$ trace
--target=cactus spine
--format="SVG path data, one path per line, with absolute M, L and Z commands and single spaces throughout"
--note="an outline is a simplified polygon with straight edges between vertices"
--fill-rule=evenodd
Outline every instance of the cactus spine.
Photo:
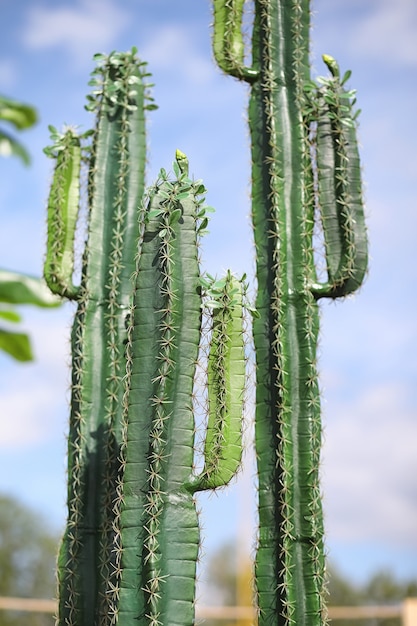
M 316 364 L 319 298 L 344 296 L 359 287 L 366 272 L 367 256 L 358 155 L 351 92 L 343 92 L 343 85 L 349 74 L 341 80 L 336 62 L 330 57 L 323 57 L 332 75 L 317 85 L 311 82 L 309 66 L 309 0 L 256 0 L 252 44 L 252 66 L 245 67 L 242 34 L 243 0 L 214 0 L 214 56 L 222 70 L 251 84 L 249 119 L 252 143 L 252 213 L 257 262 L 257 310 L 260 318 L 254 320 L 254 338 L 257 364 L 256 441 L 259 483 L 259 533 L 256 572 L 259 624 L 320 625 L 325 618 L 323 592 L 324 582 L 323 527 L 319 480 L 319 462 L 321 439 L 320 403 Z M 319 283 L 314 262 L 313 231 L 317 212 L 322 216 L 328 279 Z
M 88 156 L 88 231 L 80 286 L 73 285 L 74 236 L 78 213 L 80 167 L 84 158 L 82 144 L 89 132 L 80 137 L 72 128 L 60 135 L 52 128 L 54 145 L 46 152 L 57 160 L 48 205 L 48 234 L 45 276 L 52 291 L 78 302 L 72 333 L 72 384 L 68 455 L 68 519 L 58 559 L 59 605 L 59 626 L 147 625 L 193 623 L 195 574 L 199 535 L 194 493 L 226 484 L 237 470 L 241 455 L 241 425 L 245 364 L 242 326 L 244 285 L 229 273 L 222 282 L 201 278 L 196 245 L 207 222 L 203 183 L 189 179 L 187 158 L 179 152 L 173 168 L 178 178 L 172 182 L 164 171 L 148 196 L 144 196 L 145 138 L 144 109 L 154 107 L 146 91 L 144 64 L 138 61 L 135 51 L 96 56 L 100 64 L 93 76 L 89 108 L 97 112 L 97 122 Z M 202 310 L 212 306 L 212 338 L 208 363 L 210 408 L 202 474 L 194 473 L 194 414 L 195 372 L 201 336 Z M 217 359 L 220 373 L 213 374 L 212 359 Z

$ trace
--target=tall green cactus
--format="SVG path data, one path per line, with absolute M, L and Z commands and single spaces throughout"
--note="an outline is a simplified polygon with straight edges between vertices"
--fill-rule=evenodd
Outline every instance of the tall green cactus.
M 228 273 L 224 280 L 217 281 L 200 277 L 197 243 L 207 221 L 203 182 L 189 179 L 187 158 L 179 151 L 174 165 L 177 180 L 170 180 L 164 170 L 154 187 L 144 196 L 145 141 L 144 110 L 147 106 L 145 71 L 133 52 L 99 57 L 99 70 L 94 73 L 91 106 L 98 114 L 88 161 L 88 231 L 80 286 L 73 285 L 74 241 L 79 202 L 80 165 L 83 160 L 82 140 L 72 128 L 60 136 L 53 128 L 54 144 L 47 152 L 57 160 L 48 205 L 48 243 L 44 274 L 52 291 L 78 302 L 72 334 L 72 384 L 68 455 L 68 520 L 58 559 L 59 626 L 128 625 L 193 624 L 195 575 L 199 536 L 194 493 L 227 484 L 239 467 L 242 448 L 241 427 L 245 364 L 243 333 L 243 283 Z M 200 473 L 194 471 L 195 402 L 195 375 L 201 341 L 203 312 L 211 309 L 211 343 L 207 360 L 209 409 L 203 468 Z
M 321 439 L 320 401 L 316 365 L 316 349 L 318 329 L 318 300 L 323 297 L 334 298 L 351 293 L 362 283 L 367 267 L 366 236 L 361 195 L 360 170 L 351 92 L 345 93 L 342 86 L 349 74 L 341 80 L 336 62 L 330 57 L 323 57 L 332 75 L 318 85 L 311 83 L 309 63 L 310 0 L 256 0 L 252 42 L 252 65 L 246 68 L 242 31 L 243 0 L 214 0 L 214 56 L 222 70 L 250 84 L 249 120 L 252 143 L 252 213 L 257 261 L 257 310 L 260 316 L 254 323 L 257 376 L 256 411 L 256 444 L 259 480 L 259 534 L 256 570 L 259 624 L 292 624 L 313 626 L 321 624 L 325 616 L 323 593 L 325 568 L 324 563 L 322 509 L 319 485 L 319 462 Z M 327 265 L 327 280 L 319 283 L 313 251 L 313 230 L 318 213 L 321 217 Z

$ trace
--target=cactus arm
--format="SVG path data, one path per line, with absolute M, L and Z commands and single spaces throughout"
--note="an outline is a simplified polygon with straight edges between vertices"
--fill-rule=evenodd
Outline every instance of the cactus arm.
M 48 155 L 56 158 L 56 162 L 54 174 L 48 201 L 47 253 L 44 265 L 44 276 L 48 286 L 53 293 L 71 299 L 76 299 L 80 289 L 73 285 L 72 279 L 74 268 L 74 244 L 76 224 L 79 210 L 79 182 L 81 162 L 81 146 L 80 139 L 72 129 L 69 129 L 61 136 L 51 127 L 52 134 L 55 141 L 53 146 L 45 150 Z
M 215 59 L 219 67 L 226 73 L 251 83 L 258 78 L 258 72 L 253 68 L 244 65 L 244 43 L 242 33 L 242 19 L 244 4 L 244 0 L 214 0 L 213 7 L 214 22 L 213 31 L 213 50 Z
M 213 335 L 211 340 L 208 361 L 208 420 L 204 451 L 204 467 L 200 476 L 194 478 L 191 484 L 193 490 L 198 491 L 226 485 L 236 473 L 240 465 L 242 453 L 242 420 L 245 377 L 245 360 L 243 330 L 242 282 L 228 273 L 225 279 L 216 282 L 209 287 L 209 292 L 215 307 L 212 312 L 213 320 Z
M 327 55 L 322 55 L 334 78 L 321 81 L 325 84 L 318 92 L 317 160 L 319 205 L 322 221 L 325 240 L 328 281 L 321 284 L 314 284 L 310 287 L 316 297 L 335 297 L 350 294 L 362 284 L 367 268 L 367 241 L 362 196 L 360 162 L 356 136 L 356 124 L 352 116 L 351 94 L 344 91 L 340 79 L 340 74 L 337 62 Z

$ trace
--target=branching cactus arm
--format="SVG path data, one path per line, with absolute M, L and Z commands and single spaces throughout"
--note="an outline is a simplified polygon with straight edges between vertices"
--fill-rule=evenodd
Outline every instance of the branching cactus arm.
M 80 138 L 73 129 L 69 129 L 63 134 L 59 134 L 54 127 L 49 127 L 54 141 L 53 146 L 45 149 L 47 155 L 56 159 L 55 169 L 48 202 L 48 230 L 47 253 L 44 266 L 44 274 L 46 282 L 53 293 L 72 299 L 77 297 L 79 289 L 73 285 L 72 279 L 74 271 L 74 244 L 76 225 L 79 209 L 79 195 L 81 159 L 81 142 Z
M 208 418 L 207 431 L 204 448 L 204 467 L 202 473 L 194 480 L 194 489 L 200 490 L 213 488 L 227 484 L 235 474 L 241 462 L 242 450 L 242 418 L 245 383 L 245 352 L 243 332 L 243 299 L 242 282 L 229 272 L 224 279 L 209 281 L 205 280 L 207 294 L 210 298 L 209 306 L 213 307 L 212 312 L 213 327 L 208 360 Z
M 318 204 L 320 210 L 325 240 L 328 281 L 322 284 L 312 285 L 312 290 L 316 297 L 334 297 L 346 295 L 356 290 L 362 283 L 366 274 L 368 258 L 367 251 L 367 242 L 362 192 L 360 160 L 356 135 L 356 115 L 352 111 L 355 91 L 345 91 L 343 86 L 350 75 L 348 71 L 341 80 L 338 64 L 332 57 L 323 54 L 323 58 L 332 73 L 331 78 L 321 80 L 321 86 L 316 87 L 317 132 L 315 137 L 317 158 Z
M 244 5 L 244 0 L 214 0 L 213 50 L 215 59 L 220 68 L 225 72 L 240 79 L 248 82 L 252 82 L 258 78 L 259 74 L 257 70 L 244 65 L 245 48 L 242 33 L 242 21 Z

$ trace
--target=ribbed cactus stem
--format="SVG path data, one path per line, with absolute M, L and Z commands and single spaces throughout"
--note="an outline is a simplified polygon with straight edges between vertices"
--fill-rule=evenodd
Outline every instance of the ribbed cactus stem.
M 228 274 L 221 297 L 216 299 L 214 316 L 234 319 L 228 337 L 213 330 L 210 351 L 220 353 L 222 374 L 215 380 L 208 378 L 209 394 L 216 398 L 208 419 L 209 429 L 222 434 L 218 441 L 207 435 L 205 450 L 206 464 L 214 463 L 216 478 L 193 474 L 195 425 L 193 398 L 202 319 L 201 280 L 197 250 L 198 231 L 205 223 L 201 180 L 194 183 L 188 177 L 188 163 L 182 153 L 177 153 L 176 170 L 178 178 L 172 182 L 162 171 L 160 180 L 151 191 L 145 218 L 146 222 L 137 270 L 134 307 L 132 311 L 127 349 L 130 361 L 125 409 L 125 426 L 122 450 L 123 478 L 120 484 L 120 561 L 122 565 L 119 594 L 114 599 L 120 603 L 119 619 L 122 624 L 178 624 L 191 626 L 194 622 L 195 575 L 199 544 L 198 520 L 193 495 L 197 491 L 227 484 L 236 472 L 240 460 L 245 357 L 243 350 L 241 284 Z M 218 407 L 218 397 L 226 388 L 227 406 Z M 238 399 L 230 403 L 229 394 Z
M 343 296 L 359 287 L 365 274 L 367 258 L 359 166 L 351 93 L 345 93 L 337 64 L 330 56 L 324 59 L 332 74 L 331 79 L 322 79 L 321 86 L 311 83 L 309 65 L 309 37 L 310 17 L 309 0 L 256 0 L 252 42 L 252 67 L 235 69 L 245 57 L 236 41 L 242 37 L 242 4 L 229 0 L 214 0 L 214 41 L 215 59 L 226 73 L 251 82 L 249 120 L 252 142 L 252 214 L 256 251 L 258 288 L 256 306 L 259 316 L 253 327 L 257 369 L 256 410 L 256 443 L 259 483 L 259 537 L 256 564 L 256 578 L 260 626 L 270 624 L 318 626 L 325 620 L 323 526 L 319 479 L 319 464 L 321 440 L 320 402 L 316 362 L 319 298 Z M 314 220 L 319 212 L 322 220 L 328 276 L 322 284 L 318 282 L 313 250 Z
M 58 139 L 49 151 L 57 155 L 57 165 L 48 207 L 48 249 L 45 273 L 52 287 L 58 287 L 63 295 L 75 297 L 79 301 L 72 332 L 73 363 L 71 408 L 68 453 L 68 521 L 59 556 L 59 624 L 78 626 L 96 623 L 103 625 L 113 621 L 109 611 L 109 592 L 115 580 L 113 545 L 113 503 L 117 486 L 117 472 L 121 430 L 125 370 L 124 345 L 127 339 L 127 317 L 131 306 L 138 230 L 138 211 L 144 191 L 145 141 L 144 110 L 146 97 L 143 66 L 137 59 L 134 50 L 130 53 L 114 53 L 107 57 L 101 56 L 91 84 L 94 88 L 89 107 L 97 112 L 97 123 L 93 136 L 88 163 L 88 236 L 83 258 L 82 278 L 79 288 L 67 287 L 71 279 L 73 254 L 70 248 L 73 241 L 78 197 L 72 189 L 78 190 L 76 156 L 79 163 L 79 142 L 70 131 Z M 60 267 L 64 268 L 64 280 L 60 276 Z M 65 181 L 76 179 L 70 185 Z

